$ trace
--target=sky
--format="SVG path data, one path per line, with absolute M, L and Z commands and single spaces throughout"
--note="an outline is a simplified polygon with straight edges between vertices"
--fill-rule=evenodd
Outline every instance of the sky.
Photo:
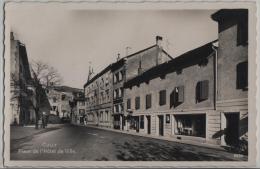
M 73 87 L 82 88 L 87 79 L 90 61 L 95 73 L 96 74 L 109 64 L 116 61 L 118 52 L 122 58 L 126 55 L 126 47 L 130 47 L 128 54 L 134 53 L 155 44 L 155 37 L 158 35 L 163 37 L 163 47 L 173 58 L 218 38 L 218 28 L 217 23 L 212 20 L 210 16 L 216 11 L 214 10 L 102 10 L 55 8 L 55 9 L 44 7 L 40 5 L 27 7 L 27 6 L 20 5 L 13 8 L 6 8 L 6 20 L 14 34 L 15 38 L 19 40 L 26 45 L 29 60 L 41 60 L 56 68 L 63 78 L 63 84 Z

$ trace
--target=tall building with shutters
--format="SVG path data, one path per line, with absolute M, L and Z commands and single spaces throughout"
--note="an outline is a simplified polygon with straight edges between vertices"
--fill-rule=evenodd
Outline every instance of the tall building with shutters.
M 211 119 L 220 122 L 214 126 L 214 135 L 212 132 L 212 137 L 217 137 L 222 145 L 233 145 L 238 146 L 247 142 L 248 138 L 248 114 L 249 116 L 248 107 L 248 60 L 248 9 L 224 9 L 218 11 L 212 15 L 212 19 L 218 23 L 218 35 L 219 43 L 217 59 L 217 79 L 216 89 L 218 94 L 216 100 L 216 105 L 217 115 Z

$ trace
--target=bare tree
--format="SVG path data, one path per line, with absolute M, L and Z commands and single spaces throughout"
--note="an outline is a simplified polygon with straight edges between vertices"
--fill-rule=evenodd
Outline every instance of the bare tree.
M 35 74 L 40 83 L 46 88 L 50 87 L 52 85 L 60 85 L 62 82 L 62 78 L 58 72 L 55 68 L 49 65 L 48 64 L 38 60 L 39 61 L 32 61 L 31 64 L 32 65 L 31 68 L 32 70 Z

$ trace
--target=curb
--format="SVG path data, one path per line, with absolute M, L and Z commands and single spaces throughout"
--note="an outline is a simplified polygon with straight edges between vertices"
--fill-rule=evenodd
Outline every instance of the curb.
M 161 140 L 173 142 L 184 144 L 192 145 L 194 146 L 198 146 L 206 148 L 219 150 L 227 152 L 224 148 L 219 146 L 220 145 L 213 145 L 205 143 L 201 143 L 193 141 L 183 141 L 172 138 L 163 137 L 159 137 L 155 136 L 142 134 L 138 133 L 122 131 L 123 130 L 117 130 L 108 128 L 104 128 L 93 126 L 88 126 L 90 125 L 85 126 L 79 125 L 77 126 L 93 128 L 103 130 L 115 132 L 119 133 L 128 134 L 132 135 L 137 136 L 143 137 L 156 139 Z

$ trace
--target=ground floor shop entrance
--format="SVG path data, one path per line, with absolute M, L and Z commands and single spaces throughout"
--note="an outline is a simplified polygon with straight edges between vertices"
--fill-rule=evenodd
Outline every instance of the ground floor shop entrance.
M 159 127 L 158 125 L 159 129 L 159 135 L 162 136 L 164 135 L 164 117 L 163 119 L 164 116 L 163 115 L 159 115 L 158 117 L 159 121 Z
M 201 137 L 205 138 L 206 136 L 206 114 L 195 114 L 197 115 L 192 114 L 188 114 L 186 115 L 174 115 L 175 123 L 174 127 L 174 131 L 176 135 L 183 135 L 190 136 Z
M 147 122 L 147 134 L 151 134 L 151 116 L 146 116 Z

